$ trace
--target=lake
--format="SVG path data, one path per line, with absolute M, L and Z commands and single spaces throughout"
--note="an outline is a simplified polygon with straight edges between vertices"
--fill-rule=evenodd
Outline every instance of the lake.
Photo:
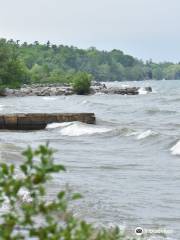
M 90 96 L 69 96 L 0 98 L 0 113 L 29 112 L 95 112 L 97 119 L 97 125 L 89 125 L 77 122 L 64 123 L 57 126 L 49 125 L 46 130 L 25 132 L 26 131 L 0 131 L 0 154 L 3 161 L 19 164 L 24 160 L 19 155 L 28 144 L 35 147 L 42 143 L 50 142 L 50 146 L 57 150 L 55 160 L 65 165 L 68 173 L 56 175 L 50 189 L 50 197 L 54 196 L 66 182 L 75 191 L 82 193 L 84 197 L 76 206 L 74 211 L 77 215 L 97 224 L 117 224 L 132 232 L 139 226 L 148 230 L 163 229 L 167 230 L 171 239 L 180 239 L 180 121 L 180 81 L 144 81 L 140 82 L 107 83 L 108 85 L 117 86 L 127 85 L 132 86 L 151 86 L 153 90 L 149 95 L 142 91 L 140 95 L 134 96 L 106 95 L 98 94 Z

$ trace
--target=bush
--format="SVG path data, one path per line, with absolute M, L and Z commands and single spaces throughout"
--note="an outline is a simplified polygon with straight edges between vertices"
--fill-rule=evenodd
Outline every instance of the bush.
M 95 229 L 92 225 L 78 219 L 73 216 L 68 207 L 68 202 L 72 200 L 76 200 L 81 197 L 78 193 L 73 194 L 63 190 L 58 193 L 55 199 L 48 201 L 45 187 L 54 173 L 58 173 L 65 170 L 64 166 L 55 164 L 53 160 L 53 150 L 46 146 L 41 146 L 34 151 L 29 147 L 23 154 L 26 160 L 20 167 L 20 172 L 17 176 L 22 176 L 17 178 L 15 174 L 16 173 L 14 165 L 8 165 L 4 163 L 0 164 L 0 208 L 6 202 L 9 206 L 0 217 L 0 239 L 5 240 L 35 239 L 44 240 L 120 240 L 127 239 L 121 235 L 118 228 L 107 230 L 103 229 L 99 230 Z M 27 199 L 23 200 L 22 195 L 22 191 L 28 195 Z
M 82 72 L 78 72 L 80 73 L 77 73 L 72 76 L 72 80 L 71 80 L 73 88 L 75 92 L 76 93 L 80 95 L 84 95 L 89 93 L 90 91 L 91 81 L 91 77 L 88 73 Z

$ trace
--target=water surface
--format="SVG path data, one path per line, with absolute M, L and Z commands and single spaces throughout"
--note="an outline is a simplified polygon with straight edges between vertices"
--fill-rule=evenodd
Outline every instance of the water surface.
M 175 239 L 180 239 L 180 154 L 180 107 L 180 81 L 148 81 L 144 82 L 127 82 L 123 84 L 134 86 L 152 86 L 154 93 L 135 96 L 107 95 L 78 96 L 37 97 L 0 98 L 0 113 L 29 112 L 95 112 L 97 119 L 97 125 L 88 125 L 76 122 L 67 124 L 62 124 L 56 128 L 50 128 L 43 131 L 22 132 L 0 131 L 0 153 L 3 160 L 20 164 L 23 160 L 20 156 L 21 151 L 28 145 L 36 146 L 49 140 L 51 146 L 58 150 L 55 156 L 56 161 L 63 163 L 67 168 L 67 173 L 56 176 L 51 188 L 52 196 L 60 189 L 63 184 L 67 183 L 74 189 L 82 193 L 84 197 L 76 207 L 75 212 L 89 220 L 98 224 L 107 224 L 112 223 L 124 226 L 133 231 L 137 225 L 147 229 L 160 228 L 165 228 L 174 232 L 170 235 Z M 123 85 L 120 83 L 108 83 L 112 85 Z

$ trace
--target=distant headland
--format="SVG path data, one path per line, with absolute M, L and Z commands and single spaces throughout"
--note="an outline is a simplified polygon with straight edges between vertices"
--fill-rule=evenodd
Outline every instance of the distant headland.
M 0 88 L 2 89 L 6 87 L 13 88 L 17 88 L 25 84 L 31 85 L 32 84 L 69 84 L 82 73 L 88 75 L 90 79 L 98 82 L 115 81 L 137 81 L 155 79 L 159 80 L 164 79 L 180 79 L 180 64 L 176 64 L 169 62 L 155 63 L 151 60 L 144 62 L 143 61 L 126 54 L 119 50 L 105 51 L 100 51 L 93 47 L 86 50 L 81 49 L 71 46 L 58 45 L 52 44 L 48 41 L 46 44 L 42 44 L 37 41 L 29 44 L 26 42 L 21 43 L 20 41 L 8 40 L 1 38 L 0 41 Z

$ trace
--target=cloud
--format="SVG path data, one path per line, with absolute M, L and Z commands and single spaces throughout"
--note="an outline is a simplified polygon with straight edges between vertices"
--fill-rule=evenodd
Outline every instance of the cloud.
M 178 28 L 180 17 L 179 13 L 180 9 L 180 4 L 179 0 L 93 0 L 50 0 L 12 0 L 0 0 L 1 9 L 0 10 L 0 33 L 1 37 L 20 39 L 24 41 L 33 41 L 38 40 L 44 42 L 48 40 L 56 43 L 72 45 L 85 48 L 92 46 L 102 49 L 109 49 L 118 48 L 144 59 L 152 58 L 158 61 L 167 59 L 177 61 L 179 60 L 178 52 L 180 51 L 179 45 L 180 35 Z

